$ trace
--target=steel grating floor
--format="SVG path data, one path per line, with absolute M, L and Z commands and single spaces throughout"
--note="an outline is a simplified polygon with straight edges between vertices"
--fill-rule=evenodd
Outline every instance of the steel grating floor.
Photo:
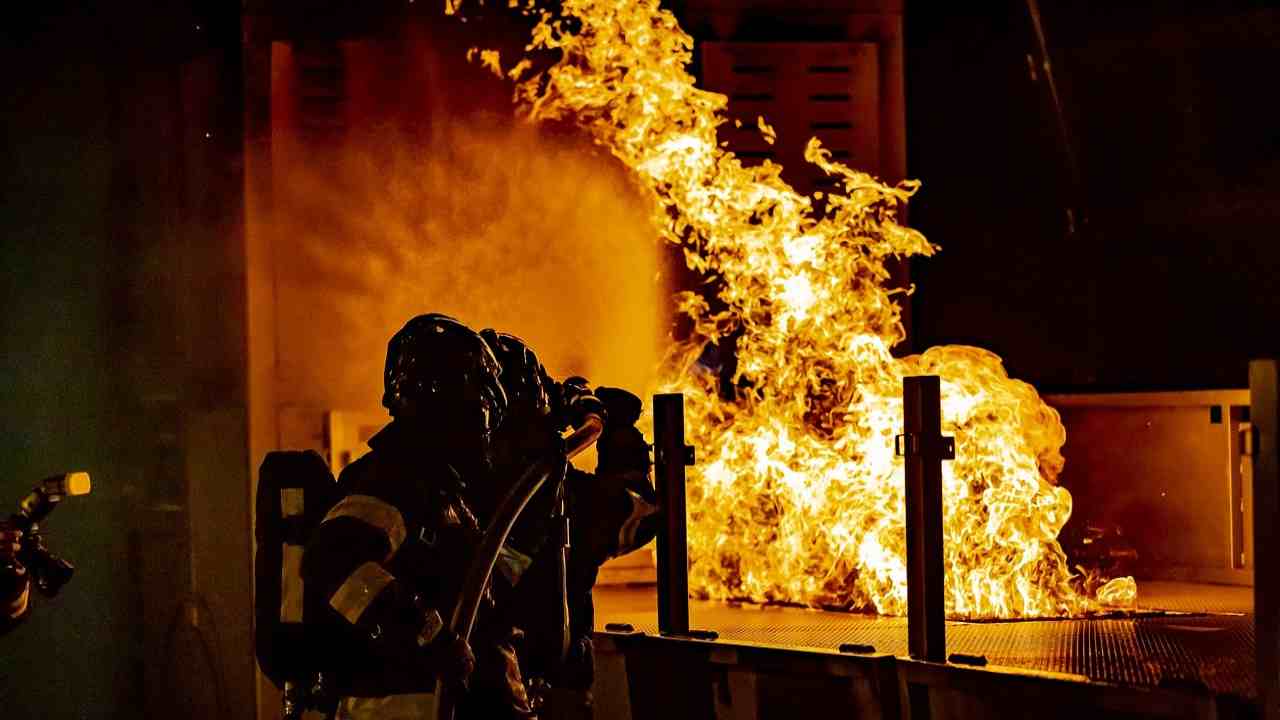
M 1250 698 L 1256 697 L 1255 642 L 1251 588 L 1180 583 L 1139 582 L 1139 595 L 1142 608 L 1195 614 L 1148 615 L 1128 618 L 967 623 L 947 622 L 947 652 L 986 657 L 988 664 L 1078 676 L 1092 681 L 1141 686 L 1173 685 Z M 717 631 L 721 640 L 786 647 L 832 650 L 846 643 L 872 645 L 879 652 L 902 656 L 907 654 L 906 619 L 819 611 L 788 607 L 742 605 L 690 600 L 691 627 Z M 655 588 L 601 588 L 596 588 L 596 626 L 602 631 L 607 623 L 626 623 L 643 632 L 657 634 Z

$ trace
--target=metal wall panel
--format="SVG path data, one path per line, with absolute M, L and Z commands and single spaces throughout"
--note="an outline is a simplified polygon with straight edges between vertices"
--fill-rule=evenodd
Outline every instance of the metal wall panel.
M 703 81 L 707 88 L 729 96 L 728 116 L 742 123 L 740 128 L 730 124 L 722 128 L 722 139 L 748 164 L 757 164 L 765 159 L 781 163 L 787 171 L 783 176 L 802 192 L 820 190 L 832 184 L 821 171 L 803 161 L 804 148 L 811 137 L 818 137 L 834 158 L 864 171 L 880 174 L 880 72 L 878 44 L 866 42 L 792 43 L 749 42 L 706 42 L 701 45 Z M 763 140 L 757 128 L 757 119 L 762 116 L 777 130 L 777 142 L 771 145 Z
M 1247 413 L 1248 396 L 1242 391 L 1071 396 L 1048 398 L 1059 410 L 1067 430 L 1066 465 L 1059 482 L 1072 493 L 1074 504 L 1070 525 L 1090 524 L 1118 528 L 1138 553 L 1137 570 L 1140 576 L 1245 583 L 1249 582 L 1245 519 L 1249 513 L 1240 450 L 1240 426 Z

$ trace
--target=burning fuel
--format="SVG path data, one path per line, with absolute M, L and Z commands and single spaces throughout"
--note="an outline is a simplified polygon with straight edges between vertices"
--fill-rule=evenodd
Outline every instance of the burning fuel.
M 944 432 L 956 437 L 956 459 L 944 467 L 947 609 L 952 616 L 993 618 L 1073 615 L 1134 602 L 1133 579 L 1119 578 L 1094 593 L 1072 570 L 1056 538 L 1071 513 L 1071 495 L 1055 483 L 1063 465 L 1064 426 L 1031 386 L 1008 376 L 998 356 L 975 347 L 945 346 L 899 360 L 889 352 L 905 335 L 887 265 L 893 259 L 932 255 L 938 248 L 896 218 L 919 185 L 913 181 L 889 185 L 834 160 L 815 138 L 809 141 L 805 158 L 838 181 L 838 191 L 804 196 L 783 181 L 774 162 L 748 168 L 717 141 L 717 127 L 725 121 L 726 97 L 697 88 L 688 70 L 693 42 L 657 0 L 563 0 L 555 11 L 541 9 L 528 51 L 559 53 L 553 66 L 532 74 L 524 61 L 508 73 L 517 81 L 516 100 L 532 121 L 573 121 L 624 164 L 652 203 L 655 231 L 683 248 L 689 266 L 714 281 L 717 305 L 692 292 L 678 296 L 678 308 L 693 322 L 693 336 L 669 354 L 666 389 L 686 392 L 689 433 L 701 456 L 689 479 L 690 586 L 701 597 L 783 602 L 901 614 L 906 608 L 903 466 L 892 445 L 902 425 L 901 382 L 905 375 L 936 374 L 942 378 Z M 705 363 L 704 347 L 731 339 L 736 343 L 736 399 L 721 399 L 718 371 Z

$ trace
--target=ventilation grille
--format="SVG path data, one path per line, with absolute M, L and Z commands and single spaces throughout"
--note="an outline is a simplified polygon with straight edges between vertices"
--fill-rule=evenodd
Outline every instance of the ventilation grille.
M 294 47 L 295 58 L 298 123 L 302 131 L 311 134 L 325 135 L 343 132 L 346 128 L 345 88 L 346 70 L 342 48 L 336 43 L 303 44 Z
M 702 45 L 703 82 L 707 88 L 729 97 L 729 116 L 741 124 L 723 126 L 720 137 L 749 166 L 769 160 L 784 165 L 784 177 L 803 193 L 830 188 L 836 183 L 803 160 L 804 148 L 810 137 L 817 136 L 835 159 L 871 173 L 879 174 L 880 100 L 878 46 L 871 43 L 729 43 L 709 42 Z M 771 146 L 761 137 L 756 119 L 763 116 L 777 132 L 777 142 Z

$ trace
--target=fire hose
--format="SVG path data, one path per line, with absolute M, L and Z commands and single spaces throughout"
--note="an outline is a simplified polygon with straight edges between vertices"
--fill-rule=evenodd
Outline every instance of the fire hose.
M 502 499 L 486 529 L 479 548 L 465 576 L 449 625 L 450 630 L 465 642 L 469 642 L 481 601 L 498 557 L 516 521 L 532 497 L 540 490 L 560 461 L 543 459 L 530 466 Z M 564 441 L 566 459 L 572 459 L 595 443 L 603 431 L 603 419 L 598 415 L 590 414 Z M 567 648 L 569 630 L 565 590 L 567 537 L 562 537 L 558 573 L 560 582 L 562 611 L 561 646 L 562 657 Z M 453 720 L 455 701 L 452 690 L 438 678 L 435 686 L 436 720 Z M 561 498 L 560 513 L 565 512 Z

